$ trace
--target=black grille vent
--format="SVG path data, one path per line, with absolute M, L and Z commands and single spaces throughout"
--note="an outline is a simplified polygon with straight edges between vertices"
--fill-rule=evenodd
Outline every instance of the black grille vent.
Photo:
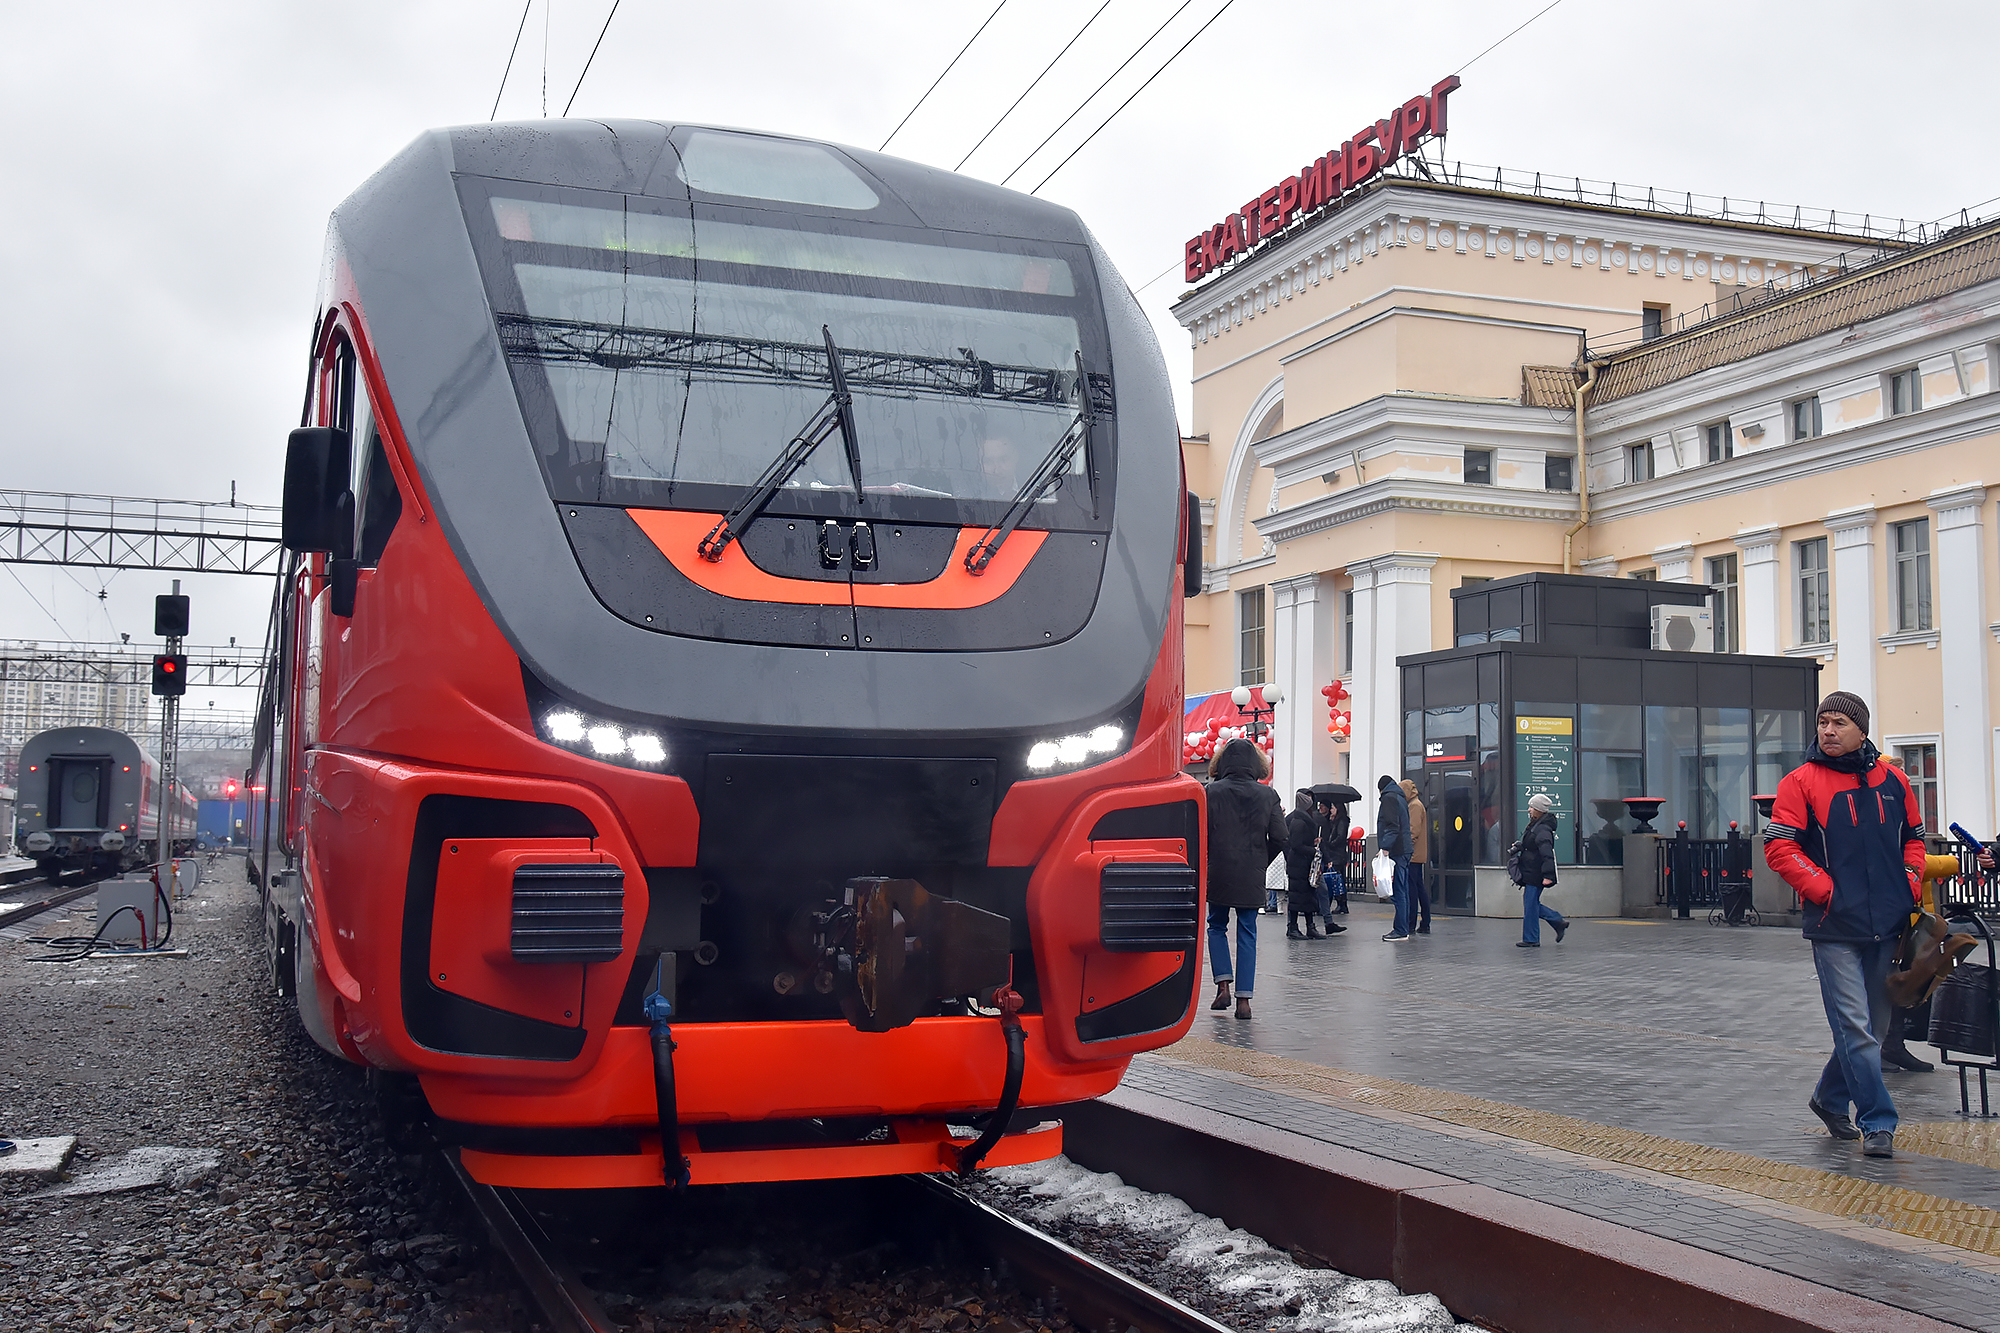
M 614 960 L 622 953 L 624 871 L 616 864 L 519 865 L 513 877 L 511 953 L 523 962 L 584 963 Z
M 1198 887 L 1194 869 L 1184 864 L 1109 863 L 1102 868 L 1100 886 L 1100 943 L 1111 952 L 1167 952 L 1194 948 L 1198 921 Z

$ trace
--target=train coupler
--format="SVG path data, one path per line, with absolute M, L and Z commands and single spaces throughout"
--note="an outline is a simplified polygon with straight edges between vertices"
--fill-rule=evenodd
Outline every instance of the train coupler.
M 862 1031 L 885 1032 L 910 1025 L 931 1003 L 1006 987 L 1011 978 L 1010 919 L 953 899 L 932 895 L 915 880 L 865 877 L 847 880 L 843 904 L 815 921 L 820 967 L 829 970 L 844 1013 L 851 1025 Z

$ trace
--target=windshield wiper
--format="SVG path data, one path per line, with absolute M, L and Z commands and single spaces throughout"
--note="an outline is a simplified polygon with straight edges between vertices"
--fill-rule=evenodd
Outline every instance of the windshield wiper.
M 750 492 L 698 542 L 698 555 L 711 562 L 719 561 L 730 543 L 737 540 L 760 515 L 774 496 L 836 428 L 842 434 L 857 502 L 866 504 L 852 403 L 840 355 L 827 325 L 822 328 L 833 390 L 808 423 L 752 486 Z
M 1044 494 L 1060 486 L 1062 477 L 1068 472 L 1079 449 L 1086 449 L 1095 415 L 1089 379 L 1080 349 L 1075 356 L 1079 404 L 1076 416 L 1010 502 L 1000 521 L 988 529 L 965 555 L 964 566 L 972 575 L 982 574 L 1006 540 L 1024 520 L 1035 502 Z M 1092 518 L 1096 520 L 1098 507 L 1096 475 L 1086 452 L 1085 467 L 1090 490 Z

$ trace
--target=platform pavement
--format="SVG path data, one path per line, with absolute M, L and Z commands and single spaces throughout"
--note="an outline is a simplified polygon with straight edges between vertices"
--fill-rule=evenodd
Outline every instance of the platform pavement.
M 1830 1046 L 1807 947 L 1794 930 L 1715 927 L 1703 921 L 1579 921 L 1560 945 L 1546 929 L 1540 950 L 1517 949 L 1518 921 L 1437 917 L 1431 936 L 1387 944 L 1388 913 L 1369 902 L 1344 919 L 1350 932 L 1327 941 L 1287 941 L 1281 917 L 1263 916 L 1253 1021 L 1202 1008 L 1187 1041 L 1135 1063 L 1128 1084 L 1559 1205 L 1974 1328 L 2000 1329 L 2000 1136 L 1959 1121 L 1956 1074 L 1891 1075 L 1908 1141 L 1933 1131 L 1962 1139 L 1958 1160 L 1902 1149 L 1893 1161 L 1870 1160 L 1821 1133 L 1804 1104 Z

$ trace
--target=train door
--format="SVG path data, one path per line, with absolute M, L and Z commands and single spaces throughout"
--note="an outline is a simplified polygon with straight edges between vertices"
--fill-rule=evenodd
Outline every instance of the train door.
M 1442 912 L 1469 914 L 1474 910 L 1473 880 L 1478 841 L 1477 779 L 1472 767 L 1433 767 L 1423 774 L 1424 797 L 1432 827 L 1429 845 L 1435 882 L 1435 909 Z
M 48 823 L 51 831 L 97 830 L 105 827 L 108 801 L 108 760 L 101 758 L 51 758 L 49 763 L 50 817 Z

